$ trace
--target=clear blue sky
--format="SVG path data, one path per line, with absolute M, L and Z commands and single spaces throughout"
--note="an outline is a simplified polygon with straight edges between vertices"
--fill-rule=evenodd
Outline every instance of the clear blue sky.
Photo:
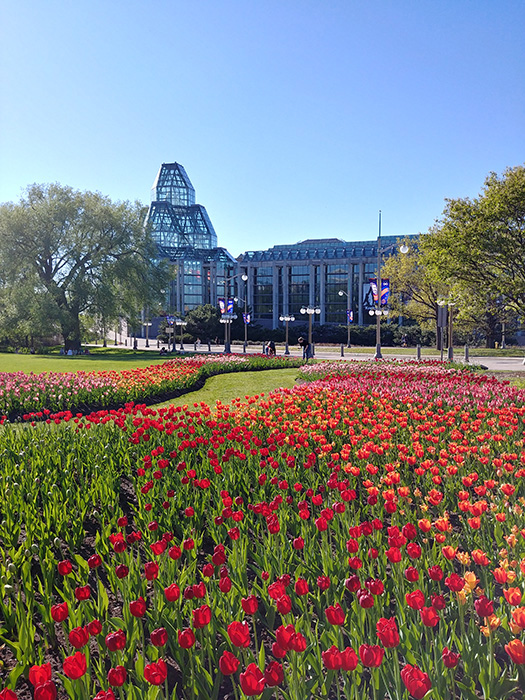
M 206 207 L 222 245 L 234 254 L 310 238 L 339 237 L 350 241 L 375 238 L 379 208 L 382 212 L 384 236 L 426 231 L 443 210 L 444 198 L 478 195 L 487 173 L 525 163 L 525 3 L 521 0 L 148 0 L 3 0 L 0 13 L 0 202 L 17 201 L 27 184 L 57 182 L 82 190 L 97 190 L 113 199 L 149 201 L 151 185 L 162 161 L 183 163 L 196 190 L 198 202 Z

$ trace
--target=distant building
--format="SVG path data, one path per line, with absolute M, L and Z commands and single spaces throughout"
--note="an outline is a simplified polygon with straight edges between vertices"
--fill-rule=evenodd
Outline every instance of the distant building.
M 276 245 L 265 251 L 247 251 L 236 259 L 225 249 L 217 246 L 217 236 L 205 208 L 195 203 L 195 191 L 184 168 L 176 163 L 162 164 L 153 186 L 148 219 L 161 256 L 168 258 L 175 266 L 170 302 L 171 310 L 181 314 L 199 305 L 209 303 L 217 305 L 220 298 L 237 297 L 246 301 L 254 322 L 270 328 L 280 326 L 279 315 L 294 314 L 299 320 L 301 306 L 318 306 L 322 312 L 313 319 L 315 324 L 347 324 L 347 311 L 352 311 L 354 324 L 362 325 L 376 321 L 367 312 L 373 305 L 369 280 L 375 276 L 377 267 L 377 240 L 349 242 L 336 238 L 307 240 L 291 245 Z M 394 237 L 381 237 L 382 251 L 393 253 L 398 239 Z M 242 281 L 242 275 L 248 275 L 247 282 Z

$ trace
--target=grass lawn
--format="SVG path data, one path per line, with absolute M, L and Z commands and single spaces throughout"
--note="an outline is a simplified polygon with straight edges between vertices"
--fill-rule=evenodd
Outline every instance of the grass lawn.
M 26 373 L 91 371 L 132 369 L 136 367 L 145 367 L 163 362 L 168 358 L 153 351 L 112 350 L 108 348 L 103 352 L 101 348 L 90 349 L 90 355 L 83 355 L 68 357 L 57 354 L 37 355 L 6 353 L 0 353 L 0 372 L 14 372 L 21 371 Z
M 207 379 L 205 386 L 200 390 L 189 393 L 164 403 L 155 405 L 154 408 L 171 405 L 191 405 L 202 402 L 212 406 L 219 400 L 223 403 L 228 403 L 235 398 L 264 394 L 281 387 L 292 388 L 299 373 L 297 368 L 260 371 L 252 371 L 218 375 Z

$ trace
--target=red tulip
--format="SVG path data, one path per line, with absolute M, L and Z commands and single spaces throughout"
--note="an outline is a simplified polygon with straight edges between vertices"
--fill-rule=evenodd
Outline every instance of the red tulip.
M 354 671 L 358 663 L 358 659 L 357 655 L 355 651 L 352 647 L 347 647 L 341 652 L 342 664 L 342 670 L 347 671 Z
M 384 649 L 378 645 L 374 645 L 362 644 L 359 648 L 359 655 L 364 666 L 371 667 L 378 667 L 381 665 L 384 654 Z
M 416 666 L 407 665 L 401 670 L 401 677 L 409 693 L 417 700 L 421 700 L 429 690 L 431 686 L 430 680 L 428 675 L 422 671 Z
M 342 656 L 340 651 L 333 645 L 327 650 L 322 652 L 321 654 L 324 666 L 329 670 L 337 670 L 342 668 Z
M 63 670 L 65 675 L 74 680 L 81 678 L 86 673 L 87 667 L 85 655 L 82 652 L 78 651 L 71 656 L 65 658 L 63 662 Z
M 339 626 L 344 624 L 346 616 L 346 614 L 339 603 L 334 606 L 330 606 L 325 609 L 325 613 L 327 620 L 330 624 Z
M 411 593 L 407 593 L 405 596 L 406 601 L 408 606 L 416 610 L 420 610 L 424 606 L 425 602 L 425 598 L 423 592 L 418 589 Z
M 395 617 L 387 619 L 385 618 L 380 618 L 376 624 L 376 632 L 377 636 L 385 648 L 393 648 L 398 646 L 400 641 L 397 627 Z
M 16 694 L 11 690 L 7 688 L 6 688 L 1 691 L 0 692 L 0 700 L 18 700 L 18 698 Z
M 428 627 L 435 627 L 438 623 L 440 619 L 436 611 L 433 607 L 424 607 L 419 610 L 421 619 L 424 625 Z
M 75 649 L 79 649 L 85 646 L 89 641 L 90 636 L 87 627 L 79 627 L 72 629 L 69 633 L 68 638 L 70 642 Z
M 287 615 L 291 610 L 292 606 L 291 597 L 286 594 L 278 598 L 276 602 L 276 606 L 278 611 L 281 615 Z
M 174 602 L 179 598 L 180 594 L 180 590 L 179 586 L 175 583 L 174 583 L 164 589 L 165 598 L 169 602 Z
M 101 633 L 102 629 L 102 625 L 99 620 L 96 619 L 91 621 L 87 624 L 87 629 L 90 635 L 92 636 L 96 636 Z
M 90 569 L 94 569 L 99 567 L 102 563 L 102 560 L 99 554 L 95 554 L 88 558 L 87 562 Z
M 474 602 L 475 609 L 479 616 L 484 618 L 489 617 L 494 614 L 493 601 L 488 600 L 486 596 L 482 596 Z
M 168 635 L 166 629 L 161 627 L 152 631 L 150 634 L 150 638 L 151 642 L 154 646 L 159 647 L 163 646 L 167 643 L 168 639 Z
M 129 568 L 125 565 L 121 564 L 115 567 L 115 573 L 117 577 L 117 578 L 122 579 L 128 576 L 129 572 Z
M 144 671 L 144 677 L 146 681 L 152 685 L 161 685 L 166 680 L 167 676 L 167 668 L 166 664 L 162 658 L 161 658 L 156 662 L 151 663 L 145 666 Z
M 85 585 L 87 586 L 77 587 L 75 589 L 75 597 L 77 601 L 83 601 L 89 599 L 91 595 L 91 589 L 89 585 Z
M 120 665 L 113 668 L 110 668 L 107 674 L 107 679 L 109 684 L 114 687 L 121 687 L 125 683 L 127 676 L 127 670 L 122 666 Z
M 444 575 L 442 568 L 438 565 L 433 565 L 435 566 L 431 566 L 428 570 L 428 574 L 430 579 L 436 581 L 441 581 Z
M 252 595 L 241 599 L 241 605 L 244 612 L 248 615 L 254 615 L 258 608 L 258 599 L 256 595 Z
M 107 691 L 102 691 L 104 690 L 99 691 L 95 697 L 94 696 L 93 700 L 115 700 L 115 696 L 112 690 L 108 689 Z
M 445 646 L 442 652 L 442 657 L 444 664 L 447 668 L 454 668 L 458 665 L 460 658 L 460 654 L 451 651 Z
M 240 674 L 240 683 L 243 693 L 248 696 L 253 696 L 261 694 L 264 690 L 265 686 L 265 680 L 264 675 L 261 670 L 257 667 L 255 663 L 250 663 L 245 672 Z
M 124 649 L 126 642 L 126 634 L 122 629 L 118 629 L 118 630 L 112 633 L 108 634 L 105 638 L 105 644 L 109 651 L 113 652 Z
M 72 572 L 73 568 L 71 562 L 67 560 L 63 560 L 58 563 L 58 571 L 60 575 L 64 576 L 68 575 Z
M 39 666 L 37 665 L 32 666 L 29 670 L 29 681 L 33 686 L 37 686 L 51 680 L 52 672 L 50 662 Z
M 158 578 L 159 566 L 156 562 L 151 562 L 146 562 L 144 569 L 146 580 L 151 581 Z
M 456 573 L 452 573 L 450 576 L 445 579 L 445 585 L 452 591 L 458 592 L 462 590 L 465 584 L 464 578 L 460 576 Z
M 57 690 L 54 682 L 50 680 L 36 686 L 34 692 L 34 700 L 56 700 L 57 694 Z
M 297 595 L 302 596 L 309 594 L 309 586 L 307 580 L 303 578 L 298 578 L 295 584 L 294 590 Z
M 219 660 L 219 669 L 223 675 L 230 675 L 234 674 L 237 670 L 240 664 L 240 662 L 234 654 L 227 650 L 225 650 Z
M 191 628 L 187 628 L 181 631 L 178 631 L 178 639 L 179 645 L 183 648 L 187 649 L 192 647 L 195 643 L 195 634 Z
M 245 621 L 241 622 L 235 621 L 228 625 L 227 631 L 231 642 L 235 647 L 246 648 L 250 646 L 250 634 L 248 625 Z
M 62 622 L 67 618 L 69 613 L 68 608 L 68 603 L 64 601 L 64 602 L 59 604 L 51 606 L 51 613 L 52 619 L 56 622 Z
M 265 670 L 264 674 L 264 678 L 267 686 L 272 687 L 278 686 L 283 682 L 284 678 L 284 673 L 283 669 L 282 664 L 276 661 L 271 661 Z
M 197 629 L 203 628 L 209 624 L 211 620 L 211 609 L 208 605 L 204 605 L 199 608 L 194 609 L 192 613 L 193 621 L 193 626 Z
M 146 611 L 146 603 L 143 597 L 139 597 L 137 600 L 130 602 L 129 607 L 130 612 L 134 617 L 141 618 L 145 615 Z

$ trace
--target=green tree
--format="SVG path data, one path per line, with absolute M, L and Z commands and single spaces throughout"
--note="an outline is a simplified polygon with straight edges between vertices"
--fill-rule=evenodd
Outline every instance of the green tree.
M 484 307 L 488 304 L 494 306 L 496 299 L 501 307 L 525 316 L 525 228 L 525 165 L 506 169 L 502 176 L 492 173 L 487 177 L 481 193 L 476 199 L 446 199 L 446 205 L 441 218 L 420 243 L 422 254 L 435 275 L 451 285 L 458 285 L 470 291 Z
M 439 338 L 437 327 L 439 306 L 437 301 L 449 295 L 449 286 L 438 279 L 429 267 L 420 247 L 407 239 L 403 241 L 408 247 L 408 253 L 389 257 L 385 262 L 382 268 L 382 277 L 390 280 L 391 289 L 390 304 L 392 310 L 400 315 L 417 321 L 423 329 L 427 328 L 435 331 L 437 343 Z
M 216 337 L 221 338 L 224 334 L 224 328 L 220 321 L 220 312 L 218 308 L 210 304 L 206 304 L 197 307 L 189 311 L 186 315 L 185 320 L 187 321 L 186 332 L 195 339 L 200 338 L 203 342 L 208 340 L 213 341 Z
M 98 193 L 80 192 L 58 184 L 42 185 L 29 185 L 19 204 L 9 203 L 0 206 L 0 275 L 4 287 L 10 285 L 14 291 L 21 287 L 21 281 L 36 294 L 44 294 L 50 315 L 60 328 L 66 348 L 79 346 L 81 341 L 81 314 L 87 312 L 102 314 L 108 322 L 122 313 L 136 312 L 145 302 L 159 298 L 164 279 L 163 267 L 155 261 L 156 251 L 151 235 L 144 225 L 145 209 L 138 203 L 114 202 Z

